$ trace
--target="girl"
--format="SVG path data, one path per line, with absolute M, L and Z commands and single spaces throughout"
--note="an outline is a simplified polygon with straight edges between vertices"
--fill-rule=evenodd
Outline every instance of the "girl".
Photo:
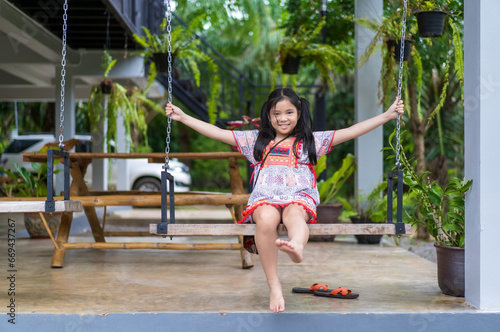
M 321 156 L 330 151 L 333 146 L 362 135 L 397 117 L 397 113 L 403 114 L 404 108 L 402 101 L 396 100 L 386 112 L 347 128 L 334 131 L 313 132 L 310 108 L 307 100 L 298 96 L 291 88 L 274 89 L 263 106 L 261 112 L 262 126 L 260 130 L 242 131 L 225 130 L 194 118 L 186 114 L 179 108 L 169 103 L 166 107 L 166 115 L 177 121 L 181 122 L 209 138 L 216 139 L 238 148 L 254 166 L 254 188 L 249 199 L 247 208 L 243 213 L 243 218 L 240 222 L 252 222 L 256 224 L 255 242 L 259 252 L 260 259 L 270 291 L 270 310 L 276 313 L 285 311 L 285 304 L 277 271 L 278 249 L 286 253 L 294 263 L 302 262 L 304 249 L 309 237 L 308 223 L 316 223 L 316 206 L 320 203 L 313 166 Z M 289 241 L 278 239 L 277 228 L 282 221 L 288 231 Z

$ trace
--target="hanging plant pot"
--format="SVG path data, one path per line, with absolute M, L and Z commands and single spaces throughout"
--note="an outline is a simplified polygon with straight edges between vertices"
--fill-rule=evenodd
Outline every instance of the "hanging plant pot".
M 156 65 L 156 68 L 158 72 L 167 72 L 168 70 L 168 53 L 154 53 L 153 56 L 153 60 Z
M 464 248 L 458 247 L 443 246 L 436 244 L 434 244 L 437 256 L 438 284 L 443 294 L 459 297 L 463 297 L 465 293 L 465 271 Z
M 394 49 L 394 56 L 397 62 L 398 61 L 400 60 L 400 40 L 396 41 L 392 39 L 389 39 L 386 43 L 389 49 L 389 50 Z M 405 39 L 404 53 L 403 57 L 403 61 L 407 61 L 408 60 L 411 53 L 411 46 L 412 40 L 409 39 Z
M 100 83 L 100 88 L 103 94 L 110 94 L 112 90 L 113 85 L 113 81 L 110 79 L 108 78 L 104 80 Z
M 282 73 L 292 75 L 296 75 L 298 72 L 301 59 L 301 57 L 296 57 L 290 56 L 288 55 L 285 59 L 282 65 Z
M 418 32 L 420 37 L 439 37 L 443 34 L 444 21 L 447 14 L 443 11 L 422 11 L 416 13 L 418 28 Z
M 357 240 L 358 244 L 379 244 L 382 238 L 382 235 L 355 235 L 355 236 Z M 375 223 L 372 220 L 364 218 L 351 217 L 351 222 L 354 224 L 371 224 Z

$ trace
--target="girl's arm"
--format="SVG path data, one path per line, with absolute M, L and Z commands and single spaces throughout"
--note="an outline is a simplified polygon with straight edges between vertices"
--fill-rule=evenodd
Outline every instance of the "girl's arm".
M 234 138 L 232 131 L 219 128 L 213 125 L 203 121 L 199 120 L 188 115 L 183 112 L 180 108 L 176 106 L 169 102 L 165 108 L 165 112 L 167 116 L 171 116 L 172 120 L 179 121 L 193 129 L 201 134 L 210 138 L 218 140 L 233 146 L 236 146 L 236 142 Z
M 348 128 L 341 129 L 336 131 L 334 137 L 330 146 L 334 146 L 344 142 L 358 137 L 363 135 L 384 124 L 390 120 L 395 119 L 398 113 L 403 115 L 404 111 L 404 103 L 400 100 L 396 99 L 394 103 L 389 107 L 387 111 L 383 113 L 371 118 L 355 124 Z

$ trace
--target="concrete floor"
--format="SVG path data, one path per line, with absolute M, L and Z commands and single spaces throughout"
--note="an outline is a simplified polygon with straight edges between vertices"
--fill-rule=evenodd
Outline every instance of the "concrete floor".
M 251 270 L 242 270 L 239 251 L 198 251 L 83 249 L 66 251 L 65 267 L 58 269 L 50 268 L 53 247 L 50 240 L 34 240 L 18 237 L 16 241 L 16 295 L 17 313 L 39 315 L 45 319 L 51 315 L 75 315 L 80 320 L 82 314 L 105 316 L 119 314 L 192 314 L 217 313 L 218 317 L 228 314 L 268 314 L 268 290 L 258 256 L 252 255 L 255 265 Z M 403 314 L 450 314 L 450 319 L 461 313 L 474 314 L 478 311 L 468 306 L 464 299 L 443 295 L 438 288 L 435 264 L 404 249 L 394 246 L 389 238 L 379 245 L 358 245 L 353 237 L 337 237 L 334 242 L 310 242 L 306 248 L 305 259 L 301 264 L 293 264 L 284 253 L 279 255 L 279 271 L 285 297 L 287 314 Z M 354 300 L 333 299 L 292 293 L 291 289 L 296 286 L 307 287 L 316 282 L 328 284 L 330 288 L 341 286 L 350 288 L 361 296 Z M 0 304 L 9 304 L 7 272 L 4 267 L 0 285 Z M 93 241 L 88 232 L 84 231 L 69 237 L 76 241 Z M 1 236 L 0 244 L 5 256 L 3 266 L 7 267 L 7 236 Z M 237 241 L 233 238 L 197 238 L 196 242 Z M 137 241 L 137 239 L 112 238 L 107 241 Z M 1 220 L 0 233 L 6 234 L 5 220 Z M 170 241 L 170 239 L 146 238 L 152 241 Z M 187 238 L 178 238 L 174 241 L 187 241 Z M 18 229 L 23 223 L 18 221 Z
M 268 312 L 268 290 L 258 256 L 252 255 L 256 266 L 249 270 L 241 270 L 239 251 L 196 251 L 84 249 L 67 251 L 64 269 L 49 268 L 53 247 L 50 240 L 33 240 L 18 237 L 16 244 L 17 277 L 19 281 L 16 294 L 20 313 L 92 313 L 101 314 L 131 312 Z M 301 264 L 293 264 L 284 253 L 279 255 L 279 271 L 285 297 L 287 312 L 378 312 L 474 311 L 462 299 L 441 294 L 436 281 L 436 265 L 401 248 L 386 244 L 376 245 L 358 245 L 352 237 L 338 238 L 333 242 L 310 242 L 306 248 L 305 259 Z M 331 287 L 346 286 L 361 296 L 355 300 L 332 299 L 290 293 L 293 286 L 307 287 L 316 282 L 325 283 Z M 235 238 L 195 238 L 195 242 L 236 242 Z M 71 236 L 74 241 L 92 241 L 92 237 L 84 233 Z M 111 238 L 107 241 L 138 241 L 132 238 Z M 0 248 L 7 248 L 6 237 L 1 237 Z M 6 301 L 7 294 L 0 291 L 0 301 Z M 172 241 L 169 239 L 147 238 L 152 241 Z M 191 240 L 187 238 L 175 238 L 176 242 Z

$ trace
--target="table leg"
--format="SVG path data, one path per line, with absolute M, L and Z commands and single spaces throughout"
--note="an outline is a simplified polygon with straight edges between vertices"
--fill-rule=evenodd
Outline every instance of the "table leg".
M 66 249 L 64 248 L 64 244 L 67 243 L 73 218 L 73 213 L 63 213 L 61 220 L 60 226 L 58 232 L 56 241 L 58 245 L 54 250 L 51 267 L 59 267 L 59 268 L 63 267 Z
M 89 196 L 89 191 L 84 181 L 84 175 L 91 160 L 86 160 L 78 162 L 72 162 L 70 167 L 71 173 L 73 180 L 71 186 L 71 195 L 80 196 Z M 105 242 L 104 234 L 101 226 L 96 212 L 95 207 L 84 207 L 84 211 L 87 218 L 92 231 L 93 236 L 96 242 Z
M 229 158 L 229 170 L 231 190 L 233 194 L 243 194 L 245 193 L 241 177 L 237 160 L 234 158 Z M 238 236 L 238 241 L 242 246 L 240 250 L 241 260 L 243 269 L 248 269 L 254 266 L 251 255 L 243 246 L 243 240 L 243 236 Z M 232 213 L 235 224 L 241 216 L 243 209 L 243 205 L 234 205 L 230 208 L 233 209 Z

